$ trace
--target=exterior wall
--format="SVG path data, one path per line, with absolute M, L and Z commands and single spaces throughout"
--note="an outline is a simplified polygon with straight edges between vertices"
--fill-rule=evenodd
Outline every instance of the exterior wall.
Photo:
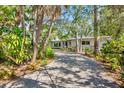
M 71 40 L 71 47 L 76 47 L 76 40 Z
M 91 39 L 90 42 L 90 46 L 92 50 L 94 47 L 94 39 Z
M 94 40 L 92 39 L 88 39 L 90 40 L 84 39 L 81 41 L 89 41 L 90 43 L 90 45 L 82 45 L 82 48 L 92 48 L 93 50 Z M 72 47 L 76 47 L 76 40 L 72 40 L 68 41 L 68 45 L 69 45 L 68 47 Z M 79 43 L 79 48 L 81 43 L 82 44 L 83 43 L 79 40 L 81 39 L 78 40 Z M 71 42 L 71 46 L 69 44 L 70 41 Z
M 59 48 L 63 48 L 64 44 L 62 40 L 61 42 L 61 47 Z
M 60 41 L 52 41 L 50 45 L 51 45 L 51 48 L 62 48 L 66 47 L 66 42 L 65 44 L 66 41 L 68 46 L 67 47 L 76 47 L 76 39 L 72 39 L 74 40 Z M 94 38 L 85 38 L 87 39 L 82 39 L 82 41 L 90 41 L 90 44 L 88 45 L 82 45 L 82 49 L 85 48 L 89 48 L 94 49 Z M 104 42 L 105 43 L 107 40 L 111 40 L 111 38 L 105 37 L 103 38 L 102 36 L 99 40 L 98 38 L 99 49 L 98 47 L 99 51 L 102 46 Z M 56 42 L 60 42 L 61 44 L 61 46 L 59 47 L 54 47 L 54 43 Z M 79 48 L 81 43 L 82 44 L 83 43 L 79 40 L 81 39 L 78 40 L 79 43 Z M 71 41 L 71 46 L 70 44 Z M 100 42 L 99 43 L 99 41 L 100 41 Z
M 51 42 L 50 43 L 51 48 L 54 48 L 54 44 L 55 43 Z
M 54 47 L 54 44 L 55 42 L 51 42 L 50 46 L 52 47 L 50 48 L 62 48 L 66 47 L 65 42 L 61 41 L 59 42 L 61 42 L 61 46 L 59 47 Z M 92 48 L 94 43 L 93 39 L 89 40 L 84 40 L 84 39 L 81 41 L 90 41 L 90 45 L 82 45 L 83 48 L 87 47 L 88 48 Z M 72 40 L 68 41 L 67 42 L 68 47 L 76 47 L 76 40 Z M 79 40 L 78 39 L 79 44 L 79 48 L 81 43 L 82 44 L 83 43 Z M 55 41 L 57 42 L 59 41 Z M 70 44 L 71 41 L 71 45 Z
M 88 45 L 82 45 L 82 49 L 89 48 L 93 49 L 94 41 L 93 39 L 84 39 L 81 41 L 89 41 L 91 43 Z M 81 44 L 83 43 L 81 42 L 80 42 Z

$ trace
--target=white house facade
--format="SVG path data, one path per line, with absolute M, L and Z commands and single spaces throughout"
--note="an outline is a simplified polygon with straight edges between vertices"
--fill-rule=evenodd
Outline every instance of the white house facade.
M 58 40 L 60 39 L 56 40 L 52 40 L 50 44 L 51 48 L 65 48 L 72 47 L 76 47 L 76 38 L 71 38 L 69 39 L 64 41 Z M 94 45 L 94 37 L 84 37 L 81 39 L 82 38 L 78 38 L 78 41 L 79 47 L 82 43 L 82 48 L 88 48 L 93 49 Z M 105 43 L 107 40 L 111 40 L 111 37 L 109 36 L 102 36 L 98 37 L 98 38 L 97 42 L 98 40 L 98 48 L 99 50 L 102 46 L 104 42 Z

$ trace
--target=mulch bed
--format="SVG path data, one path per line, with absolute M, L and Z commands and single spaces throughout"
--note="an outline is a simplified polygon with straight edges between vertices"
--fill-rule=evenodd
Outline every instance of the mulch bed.
M 27 74 L 30 74 L 36 71 L 42 70 L 44 65 L 39 65 L 39 67 L 35 69 L 31 70 L 26 68 L 28 67 L 27 66 L 31 63 L 29 62 L 26 63 L 28 64 L 24 64 L 19 66 L 15 66 L 12 70 L 14 70 L 14 74 L 16 74 L 8 79 L 0 79 L 0 88 L 4 87 L 6 84 L 14 80 L 18 77 L 23 76 Z M 54 59 L 49 59 L 48 62 L 48 64 L 54 61 L 52 60 Z

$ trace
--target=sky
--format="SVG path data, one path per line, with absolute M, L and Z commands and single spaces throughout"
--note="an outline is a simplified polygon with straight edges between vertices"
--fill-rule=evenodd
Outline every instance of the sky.
M 78 6 L 74 5 L 76 6 L 71 5 L 70 6 L 69 5 L 67 9 L 64 8 L 64 6 L 61 6 L 62 11 L 61 12 L 61 17 L 60 15 L 59 19 L 62 20 L 60 25 L 58 25 L 58 29 L 59 27 L 58 32 L 62 32 L 60 33 L 63 34 L 63 37 L 68 35 L 70 32 L 69 30 L 73 30 L 74 29 L 68 29 L 64 27 L 60 27 L 63 25 L 61 24 L 66 25 L 68 26 L 70 23 L 70 26 L 75 26 L 73 25 L 72 24 L 73 21 L 74 23 L 77 28 L 77 29 L 74 30 L 81 30 L 84 29 L 82 25 L 81 27 L 81 25 L 85 18 L 86 19 L 87 17 L 88 22 L 87 20 L 88 24 L 92 25 L 90 24 L 92 24 L 92 20 L 91 16 L 88 15 L 91 15 L 87 13 L 92 13 L 92 6 L 88 5 L 90 6 L 86 5 L 82 6 L 81 4 L 81 6 L 77 5 Z M 79 7 L 80 9 L 80 10 L 77 16 L 80 18 L 78 20 L 82 21 L 80 22 L 82 23 L 74 22 L 75 15 L 75 11 L 76 12 Z M 79 23 L 79 27 L 78 29 L 78 25 Z M 63 22 L 64 20 L 64 24 Z

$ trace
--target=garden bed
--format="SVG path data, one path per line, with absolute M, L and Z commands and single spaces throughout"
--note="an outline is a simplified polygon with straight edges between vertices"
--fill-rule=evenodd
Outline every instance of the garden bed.
M 3 67 L 5 70 L 5 68 L 8 69 L 10 69 L 8 70 L 14 72 L 9 76 L 6 78 L 0 79 L 0 87 L 2 87 L 8 83 L 13 80 L 17 77 L 18 77 L 28 74 L 33 73 L 35 71 L 42 70 L 44 66 L 54 61 L 52 60 L 54 59 L 48 59 L 46 63 L 45 64 L 42 60 L 42 62 L 39 60 L 37 60 L 37 63 L 33 63 L 27 62 L 27 64 L 24 64 L 20 66 L 10 67 L 5 66 L 2 64 L 0 64 L 0 65 L 2 68 L 0 68 L 2 71 Z

